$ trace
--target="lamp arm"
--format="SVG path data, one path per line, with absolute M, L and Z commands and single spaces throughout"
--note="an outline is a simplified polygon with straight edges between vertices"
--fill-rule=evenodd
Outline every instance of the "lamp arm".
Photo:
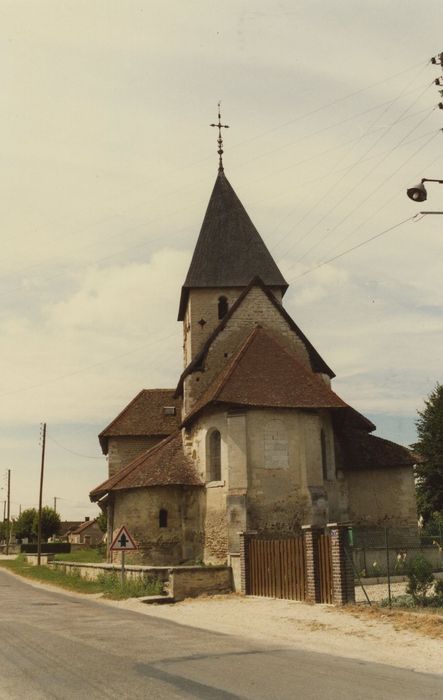
M 442 184 L 443 184 L 443 180 L 437 179 L 422 178 L 421 181 L 421 183 L 428 182 L 436 182 Z

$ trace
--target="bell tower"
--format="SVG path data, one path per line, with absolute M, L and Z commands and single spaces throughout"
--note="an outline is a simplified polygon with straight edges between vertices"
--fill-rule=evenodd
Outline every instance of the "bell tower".
M 225 175 L 222 158 L 223 150 L 222 128 L 230 128 L 221 123 L 220 106 L 219 102 L 218 123 L 210 125 L 218 128 L 219 134 L 217 139 L 219 160 L 218 172 L 185 282 L 182 288 L 178 319 L 183 322 L 184 336 L 184 367 L 189 364 L 252 279 L 259 276 L 280 301 L 288 286 L 265 244 Z

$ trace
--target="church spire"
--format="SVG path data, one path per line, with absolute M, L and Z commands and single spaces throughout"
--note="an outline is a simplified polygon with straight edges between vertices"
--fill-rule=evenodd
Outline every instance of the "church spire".
M 219 163 L 219 170 L 218 168 L 219 173 L 224 171 L 223 165 L 222 156 L 224 152 L 223 147 L 222 128 L 230 128 L 229 125 L 225 125 L 221 123 L 221 101 L 218 102 L 218 124 L 213 123 L 209 126 L 218 128 L 219 133 L 217 141 L 218 145 Z
M 288 286 L 265 244 L 225 175 L 223 169 L 219 169 L 185 282 L 182 288 L 179 313 L 179 321 L 183 320 L 185 313 L 190 290 L 200 288 L 242 288 L 247 286 L 258 275 L 266 286 L 278 288 L 284 293 Z

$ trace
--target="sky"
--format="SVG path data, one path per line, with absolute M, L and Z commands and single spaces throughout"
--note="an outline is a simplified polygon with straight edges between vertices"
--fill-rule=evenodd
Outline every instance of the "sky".
M 441 50 L 442 0 L 429 0 L 425 5 L 407 0 L 286 0 L 157 2 L 152 0 L 0 0 L 2 179 L 2 254 L 0 258 L 0 439 L 1 443 L 0 502 L 5 498 L 5 470 L 11 469 L 11 512 L 37 505 L 40 470 L 40 423 L 48 423 L 43 503 L 56 506 L 62 518 L 79 520 L 99 513 L 88 497 L 89 491 L 106 478 L 106 462 L 96 436 L 142 388 L 174 387 L 182 368 L 182 331 L 177 319 L 179 295 L 217 172 L 216 131 L 208 126 L 217 119 L 217 101 L 222 101 L 225 172 L 290 285 L 283 304 L 336 374 L 333 387 L 342 398 L 377 423 L 377 434 L 407 445 L 414 441 L 417 411 L 442 376 L 443 294 L 442 288 L 443 220 L 437 214 L 413 218 L 420 210 L 443 211 L 443 187 L 429 183 L 427 203 L 416 204 L 404 192 L 423 177 L 443 179 L 443 112 L 437 108 L 440 96 L 434 82 L 442 70 L 428 61 Z

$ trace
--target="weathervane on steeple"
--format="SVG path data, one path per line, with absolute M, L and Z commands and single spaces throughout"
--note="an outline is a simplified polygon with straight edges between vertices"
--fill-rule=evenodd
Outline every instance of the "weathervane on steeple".
M 219 172 L 224 171 L 222 159 L 223 152 L 223 141 L 221 129 L 224 128 L 229 128 L 229 125 L 223 125 L 221 122 L 221 118 L 220 107 L 221 103 L 219 100 L 218 105 L 218 123 L 216 124 L 214 123 L 209 126 L 213 127 L 217 127 L 219 131 L 219 135 L 217 141 L 218 145 L 219 163 Z

